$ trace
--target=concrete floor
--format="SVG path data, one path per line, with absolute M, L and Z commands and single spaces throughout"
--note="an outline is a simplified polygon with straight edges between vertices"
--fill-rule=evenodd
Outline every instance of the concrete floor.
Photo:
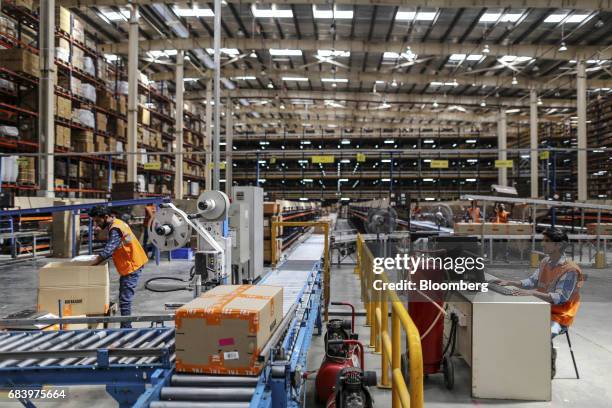
M 582 306 L 571 333 L 581 376 L 581 380 L 576 380 L 564 337 L 556 340 L 555 345 L 559 350 L 557 362 L 557 377 L 553 382 L 553 401 L 544 403 L 491 400 L 473 400 L 470 395 L 470 381 L 469 368 L 459 359 L 455 359 L 456 385 L 452 392 L 445 389 L 441 375 L 432 375 L 425 381 L 425 399 L 427 407 L 440 407 L 452 404 L 459 407 L 487 405 L 510 405 L 514 407 L 611 407 L 612 395 L 609 386 L 612 381 L 612 326 L 609 313 L 612 303 L 612 277 L 610 268 L 603 270 L 584 268 L 589 277 L 582 290 L 583 296 Z M 35 306 L 37 281 L 36 269 L 49 260 L 43 260 L 0 269 L 0 297 L 4 300 L 0 305 L 0 316 Z M 152 261 L 145 268 L 134 303 L 134 314 L 149 314 L 164 313 L 164 302 L 185 302 L 192 298 L 190 292 L 155 293 L 144 290 L 144 281 L 153 277 L 167 275 L 181 277 L 187 276 L 191 263 L 180 261 L 163 262 L 157 267 Z M 359 310 L 364 308 L 359 301 L 359 282 L 353 273 L 353 265 L 346 264 L 332 269 L 332 300 L 354 302 Z M 70 389 L 70 399 L 64 402 L 41 404 L 45 407 L 112 407 L 117 405 L 104 391 L 104 387 L 75 387 Z M 323 344 L 321 337 L 314 337 L 309 357 L 308 370 L 316 369 L 322 360 Z M 523 276 L 529 272 L 527 268 L 515 266 L 494 267 L 488 271 L 500 277 Z M 390 391 L 373 388 L 372 393 L 377 407 L 390 407 Z M 368 348 L 366 355 L 366 369 L 380 370 L 380 356 L 373 354 Z M 364 326 L 364 318 L 357 318 L 357 330 L 361 339 L 369 340 L 369 329 Z M 314 379 L 308 382 L 306 399 L 308 407 L 315 407 L 313 387 Z M 112 270 L 111 277 L 111 297 L 116 298 L 118 275 Z M 0 407 L 16 407 L 20 405 L 0 397 Z M 524 375 L 530 375 L 527 366 Z

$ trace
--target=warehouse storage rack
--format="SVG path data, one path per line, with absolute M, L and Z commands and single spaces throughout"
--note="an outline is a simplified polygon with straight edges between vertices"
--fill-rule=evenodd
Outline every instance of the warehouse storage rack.
M 79 198 L 103 198 L 109 195 L 113 180 L 119 182 L 124 181 L 126 162 L 123 156 L 111 153 L 116 150 L 116 142 L 127 143 L 125 135 L 119 135 L 116 128 L 110 129 L 113 122 L 126 123 L 126 114 L 118 109 L 110 109 L 83 97 L 70 89 L 56 85 L 56 96 L 71 101 L 71 112 L 56 112 L 55 128 L 62 127 L 70 129 L 72 136 L 78 132 L 92 132 L 95 140 L 104 143 L 97 155 L 70 155 L 74 151 L 69 144 L 62 147 L 60 138 L 56 138 L 55 154 L 56 180 L 55 191 L 57 196 L 68 195 Z M 27 123 L 32 135 L 26 139 L 19 135 L 0 135 L 0 152 L 17 156 L 21 153 L 38 153 L 37 129 L 36 122 L 38 117 L 37 106 L 38 72 L 16 72 L 0 66 L 0 78 L 13 85 L 11 89 L 0 87 L 0 123 L 14 126 L 20 129 Z M 109 90 L 103 78 L 115 82 L 112 96 L 117 102 L 122 100 L 119 90 L 122 79 L 125 75 L 125 67 L 121 61 L 111 63 L 104 60 L 104 55 L 98 54 L 87 27 L 84 42 L 57 26 L 55 39 L 69 45 L 69 55 L 68 60 L 56 57 L 55 61 L 59 79 L 58 83 L 71 83 L 75 79 L 92 86 L 98 94 Z M 174 101 L 169 97 L 166 83 L 159 83 L 159 90 L 150 84 L 139 81 L 139 92 L 142 98 L 138 128 L 140 132 L 160 132 L 163 142 L 155 146 L 139 141 L 138 148 L 146 149 L 147 154 L 169 152 L 174 138 L 174 119 L 171 115 L 174 109 Z M 4 18 L 0 34 L 0 46 L 7 49 L 16 48 L 26 49 L 38 55 L 37 43 L 38 17 L 36 12 L 23 6 L 24 2 L 3 1 L 0 17 Z M 174 159 L 172 155 L 156 156 L 150 155 L 150 160 L 156 159 L 156 166 L 139 163 L 138 174 L 145 176 L 145 191 L 141 192 L 141 196 L 171 195 L 174 172 Z M 204 122 L 197 113 L 185 111 L 185 150 L 204 151 Z M 24 174 L 26 170 L 32 175 L 27 179 L 12 183 L 3 183 L 3 187 L 14 191 L 19 195 L 33 195 L 38 189 L 34 155 L 20 157 Z M 204 180 L 203 161 L 186 153 L 184 181 L 198 184 L 187 197 L 197 197 Z M 95 119 L 93 126 L 87 126 L 72 119 L 72 107 L 92 111 Z M 95 76 L 71 59 L 77 50 L 84 56 L 92 58 L 95 66 Z M 143 110 L 150 112 L 151 124 L 143 123 Z M 110 124 L 105 129 L 100 120 L 106 117 Z M 160 186 L 166 186 L 160 192 Z

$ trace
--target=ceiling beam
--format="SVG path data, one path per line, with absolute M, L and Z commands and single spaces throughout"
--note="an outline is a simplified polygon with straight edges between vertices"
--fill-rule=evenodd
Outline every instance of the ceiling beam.
M 332 49 L 346 51 L 353 53 L 383 53 L 389 51 L 403 53 L 409 45 L 412 52 L 420 56 L 448 56 L 452 54 L 480 54 L 482 46 L 477 43 L 444 43 L 430 42 L 426 43 L 395 41 L 383 42 L 371 42 L 359 40 L 345 40 L 339 39 L 331 40 L 284 39 L 243 38 L 223 38 L 222 43 L 222 48 L 234 48 L 242 50 L 277 49 L 297 49 L 311 52 L 323 49 Z M 602 59 L 612 59 L 612 48 L 604 46 L 568 46 L 567 51 L 559 52 L 557 44 L 523 44 L 511 45 L 489 44 L 489 56 L 499 56 L 510 55 L 564 61 L 595 58 Z M 197 38 L 145 40 L 139 41 L 139 48 L 141 52 L 172 49 L 185 50 L 212 48 L 212 38 Z M 127 53 L 128 47 L 127 41 L 113 44 L 103 44 L 99 46 L 99 50 L 104 53 Z
M 431 95 L 427 94 L 418 95 L 401 93 L 393 94 L 387 93 L 326 91 L 290 90 L 284 91 L 271 89 L 236 89 L 223 91 L 223 97 L 251 99 L 262 99 L 266 100 L 277 99 L 331 100 L 338 102 L 347 101 L 380 103 L 384 101 L 390 104 L 432 104 L 434 101 L 441 105 L 480 105 L 484 97 L 478 96 Z M 485 99 L 488 107 L 529 107 L 529 97 L 523 99 L 512 97 L 490 97 Z M 546 106 L 561 108 L 575 108 L 576 104 L 575 99 L 564 99 L 553 98 L 542 100 Z M 205 101 L 207 92 L 202 91 L 192 91 L 185 94 L 185 100 L 196 100 Z
M 334 4 L 343 5 L 366 5 L 419 7 L 432 8 L 512 8 L 516 9 L 527 8 L 555 8 L 605 11 L 612 11 L 612 0 L 504 0 L 378 0 L 335 0 Z M 57 4 L 66 7 L 111 6 L 125 6 L 129 3 L 140 5 L 148 5 L 157 3 L 176 4 L 184 4 L 188 1 L 146 0 L 57 0 Z M 329 4 L 329 0 L 258 0 L 257 3 L 264 4 L 270 3 L 277 4 L 303 4 L 307 5 L 314 4 Z M 243 0 L 226 0 L 229 3 L 241 4 L 248 3 Z
M 487 76 L 467 73 L 452 75 L 406 74 L 408 73 L 343 71 L 320 71 L 269 69 L 262 70 L 252 69 L 235 69 L 227 68 L 222 71 L 223 76 L 228 79 L 240 77 L 251 76 L 261 79 L 265 78 L 280 81 L 286 76 L 295 76 L 308 78 L 312 82 L 320 82 L 322 78 L 339 78 L 346 79 L 352 83 L 363 82 L 372 84 L 376 81 L 384 81 L 388 83 L 395 81 L 400 84 L 428 85 L 434 82 L 451 82 L 456 81 L 457 86 L 472 85 L 479 87 L 484 86 L 488 87 L 501 88 L 549 90 L 565 89 L 570 90 L 576 89 L 576 81 L 574 75 L 538 77 L 520 77 L 516 85 L 512 85 L 512 76 Z M 591 89 L 612 87 L 612 78 L 610 79 L 588 79 L 588 85 Z M 203 73 L 194 69 L 185 71 L 185 77 L 205 80 L 211 77 L 212 72 L 208 71 Z M 174 72 L 161 72 L 150 75 L 149 79 L 156 81 L 175 80 Z M 452 90 L 453 86 L 432 86 L 431 89 L 439 89 L 445 92 Z
M 252 116 L 247 117 L 246 115 L 251 112 L 255 112 L 266 115 L 274 115 L 285 114 L 298 115 L 315 119 L 347 118 L 354 120 L 360 118 L 379 119 L 396 119 L 411 122 L 416 119 L 457 122 L 480 123 L 497 123 L 498 119 L 497 114 L 479 114 L 456 112 L 447 112 L 443 111 L 439 112 L 432 111 L 429 106 L 426 110 L 415 110 L 411 111 L 403 110 L 349 109 L 338 109 L 331 107 L 317 105 L 319 106 L 308 106 L 307 109 L 290 106 L 283 109 L 278 107 L 260 106 L 251 106 L 243 110 L 233 112 L 242 119 L 247 118 L 252 118 Z M 524 122 L 529 120 L 529 116 L 519 115 L 508 115 L 508 121 Z M 261 117 L 259 121 L 266 122 L 272 120 L 285 120 L 281 118 L 271 118 Z M 543 121 L 548 119 L 541 116 L 539 119 Z

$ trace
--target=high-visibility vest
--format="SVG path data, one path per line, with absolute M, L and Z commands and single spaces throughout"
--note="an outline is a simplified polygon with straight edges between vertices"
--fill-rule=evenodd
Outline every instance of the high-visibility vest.
M 480 209 L 477 207 L 471 208 L 473 207 L 469 207 L 468 210 L 469 220 L 468 222 L 480 223 Z
M 496 222 L 499 223 L 507 223 L 508 221 L 509 212 L 504 210 L 505 211 L 498 211 L 497 213 Z
M 571 325 L 575 317 L 580 305 L 580 288 L 583 282 L 583 276 L 580 267 L 572 261 L 566 260 L 563 264 L 559 264 L 552 266 L 549 261 L 549 258 L 545 258 L 540 264 L 540 269 L 537 290 L 543 293 L 550 293 L 554 291 L 558 281 L 565 273 L 572 271 L 577 272 L 577 280 L 575 289 L 569 299 L 564 303 L 555 305 L 551 305 L 551 319 L 566 327 Z
M 139 269 L 148 262 L 148 258 L 143 248 L 129 226 L 124 222 L 116 218 L 111 225 L 109 231 L 113 229 L 118 229 L 121 235 L 121 244 L 114 252 L 112 256 L 115 266 L 119 274 L 123 276 L 127 275 Z

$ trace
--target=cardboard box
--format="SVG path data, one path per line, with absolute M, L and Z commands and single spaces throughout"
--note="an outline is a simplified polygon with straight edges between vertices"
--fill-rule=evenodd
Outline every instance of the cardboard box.
M 279 211 L 279 204 L 275 202 L 264 202 L 264 215 L 276 215 Z
M 150 112 L 148 109 L 144 108 L 140 108 L 139 111 L 139 121 L 141 124 L 149 126 L 150 124 L 151 117 L 150 116 Z
M 506 235 L 507 233 L 508 227 L 507 229 L 507 224 L 503 223 L 484 223 L 483 228 L 484 234 L 487 235 Z
M 71 120 L 72 116 L 72 102 L 70 99 L 60 96 L 56 96 L 56 115 L 61 118 L 68 119 L 66 120 Z
M 454 231 L 455 235 L 482 235 L 483 228 L 481 223 L 454 223 Z
M 106 115 L 101 113 L 97 113 L 96 116 L 96 121 L 97 130 L 101 132 L 107 132 L 108 122 L 107 116 Z
M 258 360 L 259 353 L 283 318 L 283 288 L 263 285 L 223 285 L 205 293 L 177 310 L 175 315 L 176 333 L 176 369 L 180 372 L 255 376 L 259 374 L 263 366 Z
M 23 72 L 38 78 L 39 75 L 39 57 L 28 50 L 24 48 L 11 48 L 9 49 L 4 49 L 0 50 L 0 66 L 15 72 Z
M 71 14 L 69 10 L 65 8 L 60 6 L 56 12 L 56 26 L 67 34 L 71 34 Z
M 507 234 L 512 235 L 529 235 L 533 233 L 533 224 L 529 223 L 520 223 L 512 222 L 506 224 Z
M 62 301 L 62 315 L 67 316 L 72 316 L 107 313 L 109 305 L 109 277 L 107 264 L 93 266 L 88 263 L 78 262 L 51 262 L 39 269 L 38 306 L 38 310 L 54 313 L 58 312 L 59 305 L 58 301 Z
M 612 223 L 599 223 L 601 224 L 594 223 L 590 223 L 586 225 L 588 234 L 593 235 L 612 235 Z
M 71 211 L 64 211 L 62 212 L 54 212 L 52 218 L 53 219 L 51 229 L 51 252 L 53 257 L 66 258 L 72 257 L 72 225 L 74 221 L 76 230 L 79 231 L 80 223 L 78 217 L 73 217 Z M 69 201 L 56 200 L 53 205 L 67 205 Z M 80 243 L 79 234 L 77 234 L 77 249 Z M 62 180 L 62 186 L 64 183 Z

